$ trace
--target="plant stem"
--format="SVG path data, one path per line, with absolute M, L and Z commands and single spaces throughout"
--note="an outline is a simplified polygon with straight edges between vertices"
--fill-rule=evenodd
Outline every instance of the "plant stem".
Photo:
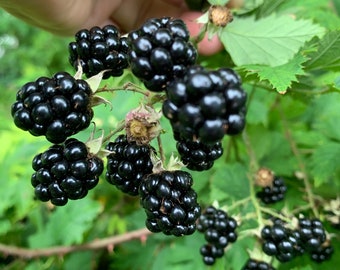
M 249 166 L 249 173 L 247 174 L 248 182 L 249 180 L 250 197 L 256 213 L 259 226 L 259 227 L 263 227 L 264 223 L 261 212 L 259 203 L 256 197 L 256 195 L 253 176 L 255 175 L 259 168 L 255 154 L 252 147 L 248 136 L 245 130 L 243 132 L 243 139 L 245 143 L 248 153 L 250 159 Z
M 308 177 L 308 174 L 300 152 L 295 141 L 292 136 L 288 124 L 288 122 L 284 114 L 283 109 L 280 102 L 279 101 L 278 106 L 279 112 L 281 117 L 282 123 L 285 133 L 286 139 L 288 140 L 291 150 L 297 161 L 300 170 L 302 174 L 302 177 L 306 192 L 307 192 L 307 199 L 315 217 L 319 217 L 319 213 L 314 200 L 314 195 L 312 191 L 312 186 Z
M 6 256 L 10 255 L 19 257 L 27 259 L 43 257 L 47 257 L 55 255 L 61 256 L 70 253 L 78 251 L 89 250 L 95 250 L 105 248 L 126 242 L 135 239 L 141 239 L 151 234 L 150 230 L 143 228 L 123 234 L 97 240 L 94 240 L 91 242 L 83 244 L 70 246 L 59 246 L 44 248 L 36 249 L 24 248 L 10 245 L 0 244 L 0 252 Z

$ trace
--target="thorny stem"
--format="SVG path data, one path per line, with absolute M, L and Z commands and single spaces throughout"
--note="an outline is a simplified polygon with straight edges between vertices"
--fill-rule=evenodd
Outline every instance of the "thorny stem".
M 120 91 L 124 90 L 126 91 L 130 91 L 134 92 L 139 93 L 147 97 L 149 97 L 151 93 L 138 86 L 130 82 L 128 82 L 123 85 L 124 86 L 119 87 L 111 88 L 104 87 L 100 89 L 97 90 L 96 93 L 109 92 Z
M 58 246 L 46 248 L 37 249 L 23 248 L 15 246 L 10 245 L 0 244 L 0 252 L 6 256 L 10 255 L 19 257 L 27 259 L 45 257 L 56 255 L 60 256 L 77 251 L 91 250 L 95 250 L 105 248 L 109 248 L 115 245 L 119 244 L 135 239 L 142 239 L 151 234 L 149 230 L 145 228 L 140 229 L 125 233 L 125 234 L 113 236 L 97 240 L 83 244 L 70 246 Z
M 104 143 L 110 140 L 112 136 L 113 136 L 124 129 L 125 125 L 125 121 L 124 120 L 120 122 L 119 122 L 117 127 L 106 136 L 104 137 L 102 142 Z
M 312 191 L 312 186 L 311 186 L 307 171 L 300 152 L 297 146 L 295 141 L 292 136 L 288 125 L 287 119 L 286 119 L 282 108 L 280 103 L 278 103 L 278 107 L 280 115 L 282 120 L 282 124 L 284 129 L 286 138 L 288 141 L 290 145 L 291 150 L 297 161 L 300 170 L 302 174 L 302 178 L 304 183 L 305 189 L 307 193 L 307 199 L 315 217 L 319 217 L 319 213 L 315 204 L 314 197 L 314 195 Z

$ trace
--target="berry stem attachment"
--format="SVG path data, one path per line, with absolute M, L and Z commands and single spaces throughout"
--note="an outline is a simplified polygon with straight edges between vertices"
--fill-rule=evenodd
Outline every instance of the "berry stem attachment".
M 112 137 L 119 132 L 123 130 L 124 130 L 125 126 L 125 121 L 123 120 L 121 121 L 120 121 L 115 129 L 108 134 L 108 135 L 104 137 L 102 141 L 103 143 L 108 142 L 111 138 Z
M 157 141 L 159 152 L 159 153 L 161 160 L 162 164 L 165 164 L 166 159 L 162 143 L 161 139 L 161 135 L 158 135 L 157 137 Z

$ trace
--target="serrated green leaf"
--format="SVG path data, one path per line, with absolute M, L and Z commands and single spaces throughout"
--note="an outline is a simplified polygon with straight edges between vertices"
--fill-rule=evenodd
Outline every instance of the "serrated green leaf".
M 220 32 L 220 38 L 226 49 L 237 66 L 246 65 L 267 65 L 273 67 L 283 65 L 289 61 L 299 50 L 303 46 L 305 42 L 311 39 L 315 36 L 322 36 L 325 30 L 318 25 L 314 24 L 309 20 L 296 20 L 289 16 L 282 15 L 282 16 L 271 15 L 271 16 L 257 20 L 253 17 L 241 18 L 237 18 Z
M 249 188 L 247 174 L 246 176 L 247 171 L 246 167 L 245 167 L 239 163 L 233 163 L 231 164 L 226 164 L 218 170 L 213 173 L 211 180 L 211 201 L 215 200 L 220 201 L 232 198 L 233 199 L 241 199 L 249 196 Z
M 297 75 L 305 75 L 302 64 L 307 61 L 306 57 L 300 54 L 299 54 L 285 64 L 273 67 L 268 66 L 254 65 L 247 65 L 243 67 L 250 73 L 256 73 L 261 81 L 269 81 L 272 87 L 280 93 L 285 93 L 291 86 L 293 82 L 298 82 Z
M 314 179 L 314 183 L 316 187 L 321 186 L 321 185 L 329 182 L 335 176 L 337 171 L 339 171 L 340 167 L 339 163 L 337 161 L 340 154 L 340 144 L 333 142 L 326 142 L 326 143 L 318 147 L 313 153 L 311 157 L 310 164 L 310 173 Z
M 101 206 L 98 202 L 87 199 L 81 199 L 83 200 L 69 201 L 64 207 L 58 207 L 51 215 L 44 229 L 29 237 L 29 244 L 32 248 L 53 246 L 54 245 L 62 245 L 79 244 L 83 239 L 83 235 L 89 228 L 101 209 Z
M 336 31 L 333 31 L 326 34 L 319 42 L 318 50 L 314 52 L 309 55 L 310 60 L 306 64 L 306 69 L 312 70 L 319 69 L 326 70 L 330 69 L 335 70 L 340 70 L 340 53 L 339 55 L 340 47 L 340 30 Z

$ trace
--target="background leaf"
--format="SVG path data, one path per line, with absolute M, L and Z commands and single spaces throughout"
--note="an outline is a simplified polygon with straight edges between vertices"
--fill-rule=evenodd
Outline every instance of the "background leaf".
M 34 248 L 51 246 L 56 245 L 67 245 L 80 243 L 83 240 L 84 234 L 91 226 L 93 221 L 102 208 L 98 202 L 87 199 L 76 201 L 71 201 L 63 207 L 57 208 L 50 217 L 44 228 L 29 238 L 29 245 Z
M 288 62 L 299 50 L 305 42 L 317 35 L 323 35 L 324 29 L 308 20 L 294 20 L 292 17 L 271 15 L 271 16 L 257 20 L 253 17 L 243 18 L 236 18 L 226 27 L 221 32 L 220 36 L 221 40 L 232 59 L 237 66 L 244 65 L 252 65 L 256 64 L 274 66 L 282 65 Z
M 310 60 L 306 64 L 306 69 L 315 70 L 315 69 L 322 70 L 333 70 L 340 71 L 340 53 L 339 55 L 340 47 L 340 30 L 337 31 L 333 31 L 326 34 L 319 42 L 318 46 L 318 50 L 314 52 L 309 55 Z

